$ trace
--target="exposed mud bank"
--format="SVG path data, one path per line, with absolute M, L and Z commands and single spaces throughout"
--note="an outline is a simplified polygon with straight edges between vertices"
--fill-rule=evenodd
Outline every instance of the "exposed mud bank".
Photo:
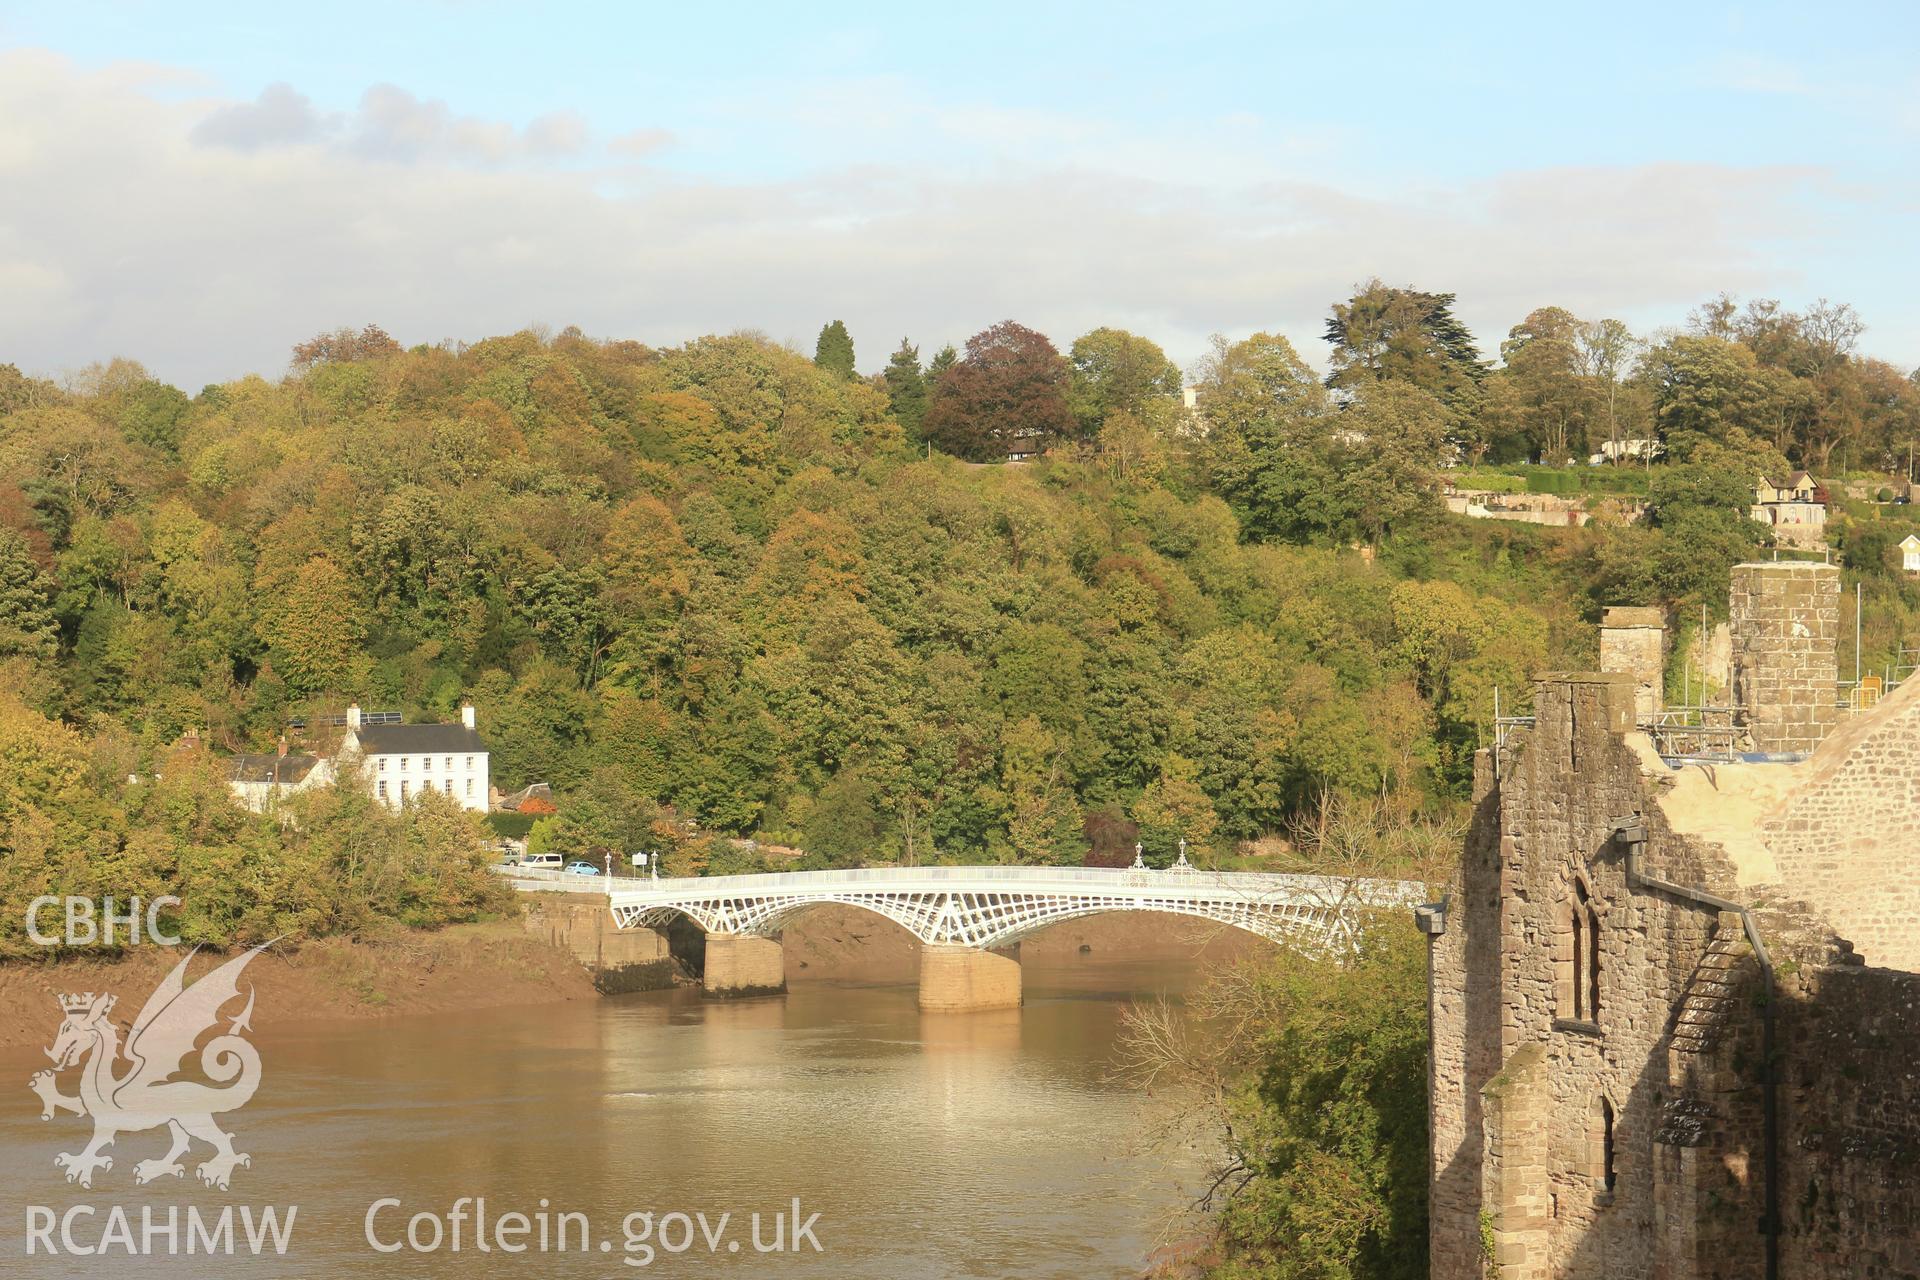
M 598 998 L 593 974 L 563 950 L 528 934 L 519 921 L 502 921 L 423 932 L 404 931 L 374 942 L 337 939 L 278 944 L 249 964 L 245 977 L 256 993 L 252 1025 L 260 1037 L 270 1039 L 276 1031 L 322 1022 Z M 115 1020 L 130 1021 L 153 988 L 186 953 L 184 948 L 141 946 L 114 958 L 72 958 L 53 963 L 15 962 L 0 965 L 0 1048 L 50 1044 L 61 1017 L 58 996 L 66 992 L 107 991 L 119 996 Z M 190 978 L 220 962 L 220 954 L 203 951 L 191 960 Z

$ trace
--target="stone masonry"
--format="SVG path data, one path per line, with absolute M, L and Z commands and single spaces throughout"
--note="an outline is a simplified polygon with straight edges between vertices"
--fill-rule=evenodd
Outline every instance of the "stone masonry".
M 1778 884 L 1822 913 L 1872 964 L 1920 972 L 1920 876 L 1915 875 L 1915 858 L 1920 852 L 1920 678 L 1906 681 L 1870 715 L 1855 714 L 1800 768 L 1806 775 L 1784 804 L 1760 824 L 1775 864 Z
M 1664 706 L 1665 640 L 1665 614 L 1658 608 L 1610 607 L 1603 611 L 1599 642 L 1600 667 L 1603 672 L 1628 674 L 1634 679 L 1636 691 L 1636 713 L 1641 720 L 1648 720 Z
M 1753 750 L 1769 754 L 1810 754 L 1835 726 L 1839 715 L 1837 704 L 1840 571 L 1837 566 L 1804 560 L 1739 564 L 1732 569 L 1731 611 L 1733 686 L 1736 723 L 1751 735 Z
M 1780 884 L 1753 893 L 1722 846 L 1663 805 L 1677 778 L 1635 726 L 1635 681 L 1626 673 L 1548 675 L 1535 690 L 1536 723 L 1476 760 L 1476 804 L 1459 871 L 1430 939 L 1431 1277 L 1443 1280 L 1748 1280 L 1766 1275 L 1769 1249 L 1791 1280 L 1912 1280 L 1920 1269 L 1920 974 L 1866 966 L 1817 909 L 1795 904 L 1823 867 L 1910 850 L 1920 811 L 1914 764 L 1920 754 L 1920 682 L 1847 727 L 1807 764 L 1738 764 L 1800 780 L 1777 811 L 1754 824 L 1803 845 L 1778 857 Z M 1750 575 L 1749 590 L 1768 599 L 1745 613 L 1792 617 L 1789 599 L 1818 600 L 1823 588 L 1773 593 L 1767 586 L 1825 566 L 1794 566 L 1791 576 Z M 1745 902 L 1772 959 L 1773 1001 L 1741 914 L 1697 895 Z M 1886 956 L 1920 944 L 1920 922 L 1884 920 Z M 1846 844 L 1846 814 L 1861 803 L 1871 834 L 1864 846 Z M 1768 1232 L 1769 1199 L 1780 1211 Z
M 929 945 L 921 951 L 918 1006 L 923 1012 L 959 1012 L 1020 1007 L 1022 1000 L 1022 973 L 1018 957 L 965 946 Z

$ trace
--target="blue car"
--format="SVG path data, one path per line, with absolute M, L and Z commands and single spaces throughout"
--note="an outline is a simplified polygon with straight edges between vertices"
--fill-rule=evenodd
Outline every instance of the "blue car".
M 600 868 L 590 863 L 582 861 L 577 861 L 566 865 L 565 873 L 580 875 L 600 875 Z

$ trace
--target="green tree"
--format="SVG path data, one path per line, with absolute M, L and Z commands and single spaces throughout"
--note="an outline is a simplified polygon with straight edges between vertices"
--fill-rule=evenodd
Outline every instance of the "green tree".
M 1195 1040 L 1170 1008 L 1141 1007 L 1129 1014 L 1123 1045 L 1130 1067 L 1144 1083 L 1181 1079 L 1217 1101 L 1212 1118 L 1222 1130 L 1228 1151 L 1215 1230 L 1216 1259 L 1206 1273 L 1221 1280 L 1419 1280 L 1427 1275 L 1426 948 L 1409 922 L 1385 917 L 1363 929 L 1351 953 L 1314 959 L 1288 953 L 1217 982 L 1190 1001 L 1209 1041 L 1199 1052 L 1180 1052 Z
M 1030 715 L 1008 727 L 1003 747 L 1002 782 L 1007 797 L 1009 838 L 1014 861 L 1039 864 L 1080 862 L 1084 854 L 1083 817 L 1072 788 L 1063 740 Z
M 314 556 L 275 582 L 273 591 L 263 600 L 259 624 L 260 639 L 283 680 L 298 695 L 343 690 L 349 683 L 359 655 L 360 633 L 352 588 L 347 575 L 327 557 Z
M 883 374 L 892 413 L 911 438 L 918 438 L 925 415 L 928 397 L 927 379 L 920 367 L 918 349 L 903 337 L 900 348 L 891 356 Z
M 843 379 L 851 380 L 855 374 L 855 356 L 853 342 L 843 322 L 836 319 L 823 326 L 817 339 L 814 363 L 819 367 Z
M 1503 367 L 1489 379 L 1488 413 L 1524 444 L 1526 455 L 1549 465 L 1563 465 L 1586 456 L 1586 420 L 1592 404 L 1591 388 L 1582 371 L 1581 324 L 1573 315 L 1556 306 L 1533 310 L 1521 324 L 1514 326 L 1501 348 Z
M 952 344 L 948 343 L 937 352 L 929 362 L 926 372 L 926 379 L 930 395 L 937 386 L 940 380 L 959 360 L 959 353 Z
M 1170 752 L 1162 761 L 1158 776 L 1147 786 L 1133 806 L 1131 815 L 1140 828 L 1140 841 L 1160 866 L 1177 857 L 1179 842 L 1184 840 L 1192 850 L 1208 846 L 1218 827 L 1218 814 L 1199 780 L 1199 765 L 1191 759 Z
M 0 527 L 0 657 L 19 656 L 42 661 L 53 659 L 58 645 L 58 626 L 51 605 L 52 583 L 34 559 L 26 539 L 15 529 Z
M 1174 403 L 1181 391 L 1181 373 L 1156 343 L 1123 330 L 1103 326 L 1076 339 L 1069 354 L 1070 374 L 1068 399 L 1083 436 L 1097 435 L 1111 415 L 1124 414 L 1149 420 Z
M 1656 424 L 1669 460 L 1688 462 L 1738 431 L 1772 437 L 1770 404 L 1779 400 L 1782 388 L 1765 377 L 1752 351 L 1740 343 L 1716 337 L 1681 335 L 1648 350 L 1643 357 L 1640 374 L 1651 386 Z
M 1577 338 L 1583 372 L 1598 385 L 1600 403 L 1604 411 L 1602 418 L 1607 440 L 1613 445 L 1611 462 L 1617 465 L 1622 461 L 1622 441 L 1628 438 L 1640 438 L 1638 427 L 1630 437 L 1622 430 L 1623 385 L 1631 367 L 1631 358 L 1640 345 L 1625 323 L 1615 319 L 1604 319 L 1581 325 Z
M 1480 385 L 1487 373 L 1471 334 L 1453 313 L 1454 295 L 1390 287 L 1375 278 L 1362 286 L 1349 301 L 1334 305 L 1323 335 L 1332 348 L 1328 387 L 1351 395 L 1381 381 L 1409 383 L 1435 397 L 1450 414 L 1450 434 L 1469 452 L 1478 444 L 1471 433 L 1480 405 Z

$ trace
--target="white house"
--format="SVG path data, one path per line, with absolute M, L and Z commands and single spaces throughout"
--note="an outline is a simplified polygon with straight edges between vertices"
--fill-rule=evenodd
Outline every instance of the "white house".
M 348 708 L 346 732 L 340 755 L 359 757 L 363 774 L 377 797 L 396 808 L 427 790 L 440 791 L 460 801 L 465 808 L 486 812 L 489 804 L 489 759 L 487 747 L 477 731 L 474 706 L 463 704 L 460 724 L 376 724 L 365 721 L 357 704 Z
M 1910 533 L 1899 545 L 1903 560 L 1903 570 L 1910 574 L 1920 574 L 1920 537 Z
M 229 786 L 235 798 L 251 812 L 267 813 L 283 797 L 332 784 L 334 776 L 332 762 L 313 755 L 288 753 L 284 739 L 277 754 L 237 754 L 227 759 Z

